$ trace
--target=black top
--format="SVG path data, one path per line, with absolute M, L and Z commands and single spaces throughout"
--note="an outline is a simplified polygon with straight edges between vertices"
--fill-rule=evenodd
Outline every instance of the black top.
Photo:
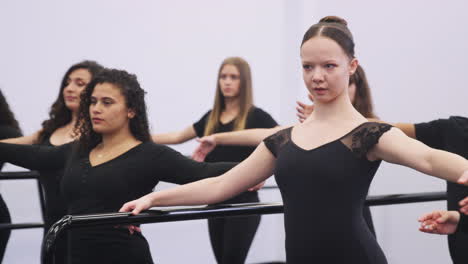
M 41 184 L 44 189 L 45 201 L 46 206 L 45 219 L 45 227 L 44 231 L 47 232 L 51 225 L 60 219 L 67 214 L 67 207 L 60 190 L 60 181 L 62 177 L 63 173 L 63 169 L 59 169 L 57 170 L 43 170 L 39 171 L 40 179 Z M 47 135 L 43 141 L 38 143 L 41 145 L 50 146 L 54 146 L 50 141 L 50 135 Z
M 88 214 L 112 212 L 117 212 L 124 203 L 138 198 L 151 192 L 154 186 L 160 181 L 181 184 L 192 182 L 205 178 L 219 175 L 233 167 L 235 163 L 199 163 L 187 158 L 179 153 L 168 147 L 150 142 L 144 142 L 110 161 L 92 167 L 89 160 L 89 153 L 81 154 L 74 150 L 73 143 L 55 147 L 39 145 L 20 145 L 0 143 L 0 160 L 9 162 L 26 168 L 38 170 L 56 170 L 64 168 L 64 174 L 61 183 L 61 188 L 67 204 L 69 214 Z M 150 263 L 151 258 L 146 241 L 140 234 L 129 236 L 127 230 L 117 229 L 113 227 L 97 227 L 93 228 L 73 230 L 70 234 L 71 240 L 70 249 L 73 263 Z
M 461 232 L 468 233 L 468 216 L 462 213 L 460 213 L 461 215 L 459 223 L 457 228 L 457 232 Z
M 247 158 L 256 148 L 252 146 L 219 145 L 205 157 L 205 162 L 240 162 Z M 266 112 L 261 109 L 256 107 L 252 107 L 247 117 L 245 129 L 260 128 L 271 128 L 278 125 L 274 119 Z M 227 204 L 239 203 L 258 202 L 258 195 L 257 191 L 246 191 L 246 192 L 222 202 L 220 203 L 229 203 Z M 198 137 L 204 136 L 205 127 L 211 111 L 208 111 L 200 120 L 193 124 L 195 130 Z M 224 124 L 219 121 L 218 128 L 213 132 L 216 133 L 229 132 L 234 131 L 234 126 L 235 120 L 233 120 L 225 124 Z
M 205 161 L 210 162 L 230 161 L 231 162 L 240 162 L 247 158 L 255 149 L 255 147 L 247 146 L 239 146 L 221 145 L 216 147 L 213 151 L 207 155 Z M 277 122 L 266 112 L 261 109 L 253 106 L 248 115 L 245 129 L 260 128 L 272 128 L 278 126 Z M 208 111 L 200 120 L 193 124 L 195 130 L 198 137 L 204 136 L 205 127 L 211 111 Z M 219 121 L 219 128 L 213 133 L 231 132 L 234 128 L 234 119 L 228 123 L 224 124 Z
M 390 129 L 391 125 L 371 122 L 367 122 L 360 125 L 342 137 L 338 139 L 310 150 L 303 149 L 295 144 L 291 139 L 292 128 L 282 130 L 264 140 L 266 146 L 276 158 L 276 163 L 274 174 L 283 199 L 286 236 L 286 255 L 287 263 L 343 263 L 382 264 L 387 263 L 383 253 L 365 222 L 362 213 L 363 207 L 370 184 L 380 164 L 380 161 L 369 161 L 366 156 L 369 150 L 377 143 L 381 135 Z
M 425 144 L 431 147 L 451 152 L 459 155 L 468 158 L 468 117 L 453 116 L 447 119 L 440 119 L 425 123 L 415 124 L 416 138 Z M 449 248 L 451 257 L 454 263 L 468 263 L 468 252 L 466 249 L 466 245 L 468 245 L 468 233 L 462 232 L 458 232 L 448 236 Z M 458 202 L 468 196 L 468 187 L 458 184 L 450 182 L 447 182 L 447 206 L 448 210 L 459 210 Z
M 5 139 L 19 137 L 23 135 L 16 129 L 10 126 L 2 125 L 0 125 L 0 140 Z M 4 162 L 0 162 L 0 170 L 3 168 Z
M 468 118 L 464 117 L 454 116 L 447 119 L 440 119 L 425 123 L 415 124 L 416 137 L 417 139 L 430 147 L 447 151 L 460 155 L 467 159 L 468 159 Z M 448 210 L 457 210 L 460 208 L 458 202 L 468 196 L 468 187 L 458 184 L 450 182 L 447 182 L 448 201 Z

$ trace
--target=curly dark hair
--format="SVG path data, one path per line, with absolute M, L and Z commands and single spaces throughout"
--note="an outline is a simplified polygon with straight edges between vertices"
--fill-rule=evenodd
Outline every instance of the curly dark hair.
M 91 75 L 92 80 L 103 68 L 101 65 L 94 61 L 86 60 L 73 65 L 67 70 L 67 71 L 63 77 L 61 83 L 57 99 L 55 101 L 52 105 L 50 109 L 49 115 L 49 119 L 44 121 L 42 124 L 42 129 L 38 137 L 38 142 L 43 142 L 57 129 L 64 126 L 69 123 L 72 119 L 72 114 L 71 110 L 67 108 L 64 99 L 63 95 L 63 91 L 67 85 L 68 79 L 70 74 L 74 71 L 80 69 L 84 69 L 88 70 Z
M 80 151 L 87 153 L 98 144 L 102 141 L 102 135 L 93 131 L 89 110 L 91 102 L 91 96 L 97 84 L 108 83 L 112 84 L 119 88 L 126 101 L 126 106 L 134 111 L 135 115 L 129 122 L 130 131 L 135 138 L 143 142 L 151 141 L 149 130 L 146 105 L 144 97 L 146 92 L 141 87 L 137 79 L 136 75 L 127 72 L 123 70 L 111 69 L 104 69 L 89 83 L 85 90 L 81 95 L 81 100 L 78 117 L 78 120 L 75 127 L 75 131 L 80 133 L 79 144 Z
M 8 126 L 13 128 L 17 130 L 19 132 L 21 132 L 18 122 L 15 117 L 13 113 L 10 109 L 9 105 L 1 90 L 0 91 L 0 125 Z

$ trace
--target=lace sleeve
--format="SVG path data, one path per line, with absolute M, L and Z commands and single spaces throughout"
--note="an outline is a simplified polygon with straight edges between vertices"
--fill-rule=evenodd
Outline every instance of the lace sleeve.
M 369 151 L 377 144 L 381 136 L 386 132 L 390 130 L 392 126 L 388 124 L 383 123 L 369 122 L 370 123 L 365 123 L 357 128 L 357 129 L 342 139 L 342 142 L 357 156 L 361 158 L 366 156 Z
M 277 133 L 276 133 L 264 139 L 263 141 L 265 145 L 273 155 L 273 156 L 277 157 L 278 152 L 281 147 L 290 140 L 290 136 L 292 128 L 292 127 L 278 131 Z

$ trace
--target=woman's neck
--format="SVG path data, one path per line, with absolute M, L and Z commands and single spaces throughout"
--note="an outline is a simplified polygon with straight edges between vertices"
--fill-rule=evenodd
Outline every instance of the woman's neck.
M 124 128 L 114 133 L 102 134 L 102 139 L 101 146 L 104 148 L 125 144 L 135 143 L 140 142 L 131 133 L 129 128 L 127 127 L 126 129 Z
M 70 126 L 75 127 L 78 119 L 78 111 L 73 111 L 71 117 L 71 119 L 69 123 Z
M 348 120 L 359 119 L 363 118 L 361 114 L 355 109 L 345 91 L 344 93 L 331 101 L 325 102 L 320 102 L 318 99 L 314 104 L 314 110 L 310 116 L 311 120 L 320 120 L 324 121 L 337 120 Z
M 235 113 L 237 116 L 237 112 L 238 114 L 240 110 L 240 102 L 238 97 L 234 97 L 236 98 L 224 98 L 225 106 L 224 112 L 229 113 Z

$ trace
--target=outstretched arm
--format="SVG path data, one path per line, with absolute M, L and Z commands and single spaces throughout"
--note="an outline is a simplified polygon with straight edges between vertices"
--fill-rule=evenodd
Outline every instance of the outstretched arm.
M 247 129 L 239 131 L 227 132 L 221 133 L 217 133 L 207 136 L 205 136 L 196 140 L 200 143 L 194 151 L 192 155 L 192 158 L 197 161 L 203 161 L 208 154 L 218 145 L 228 145 L 251 146 L 257 146 L 261 143 L 263 139 L 277 132 L 282 129 L 287 128 L 284 126 L 277 126 L 273 128 L 263 128 Z
M 273 128 L 265 128 L 247 129 L 239 131 L 228 132 L 222 133 L 217 133 L 212 135 L 216 144 L 221 145 L 232 145 L 253 146 L 257 146 L 267 137 L 277 132 L 282 129 L 287 128 L 284 126 L 277 126 Z
M 273 172 L 275 159 L 262 142 L 257 148 L 248 158 L 227 172 L 220 176 L 199 181 L 177 187 L 172 189 L 151 193 L 136 200 L 124 204 L 120 211 L 123 212 L 131 212 L 135 214 L 154 206 L 196 205 L 207 204 L 211 204 L 223 201 L 240 193 L 268 178 Z
M 29 145 L 37 143 L 39 137 L 40 131 L 38 131 L 33 134 L 26 136 L 11 138 L 0 140 L 0 142 L 7 143 L 16 144 Z
M 415 139 L 416 139 L 416 132 L 415 125 L 411 123 L 396 123 L 392 125 L 398 128 L 403 132 L 409 137 Z
M 7 162 L 32 170 L 55 170 L 64 168 L 67 160 L 72 150 L 72 143 L 59 146 L 26 145 L 4 143 L 0 143 L 0 161 Z
M 160 144 L 179 144 L 187 141 L 196 137 L 196 133 L 194 128 L 192 127 L 194 126 L 190 126 L 180 131 L 176 131 L 167 133 L 157 134 L 153 134 L 152 137 L 153 142 Z
M 395 127 L 380 137 L 379 143 L 369 152 L 368 157 L 371 160 L 381 159 L 390 162 L 410 167 L 424 173 L 450 181 L 455 182 L 462 176 L 468 173 L 468 160 L 458 155 L 448 152 L 431 148 L 416 140 L 412 139 L 407 136 L 400 130 Z

